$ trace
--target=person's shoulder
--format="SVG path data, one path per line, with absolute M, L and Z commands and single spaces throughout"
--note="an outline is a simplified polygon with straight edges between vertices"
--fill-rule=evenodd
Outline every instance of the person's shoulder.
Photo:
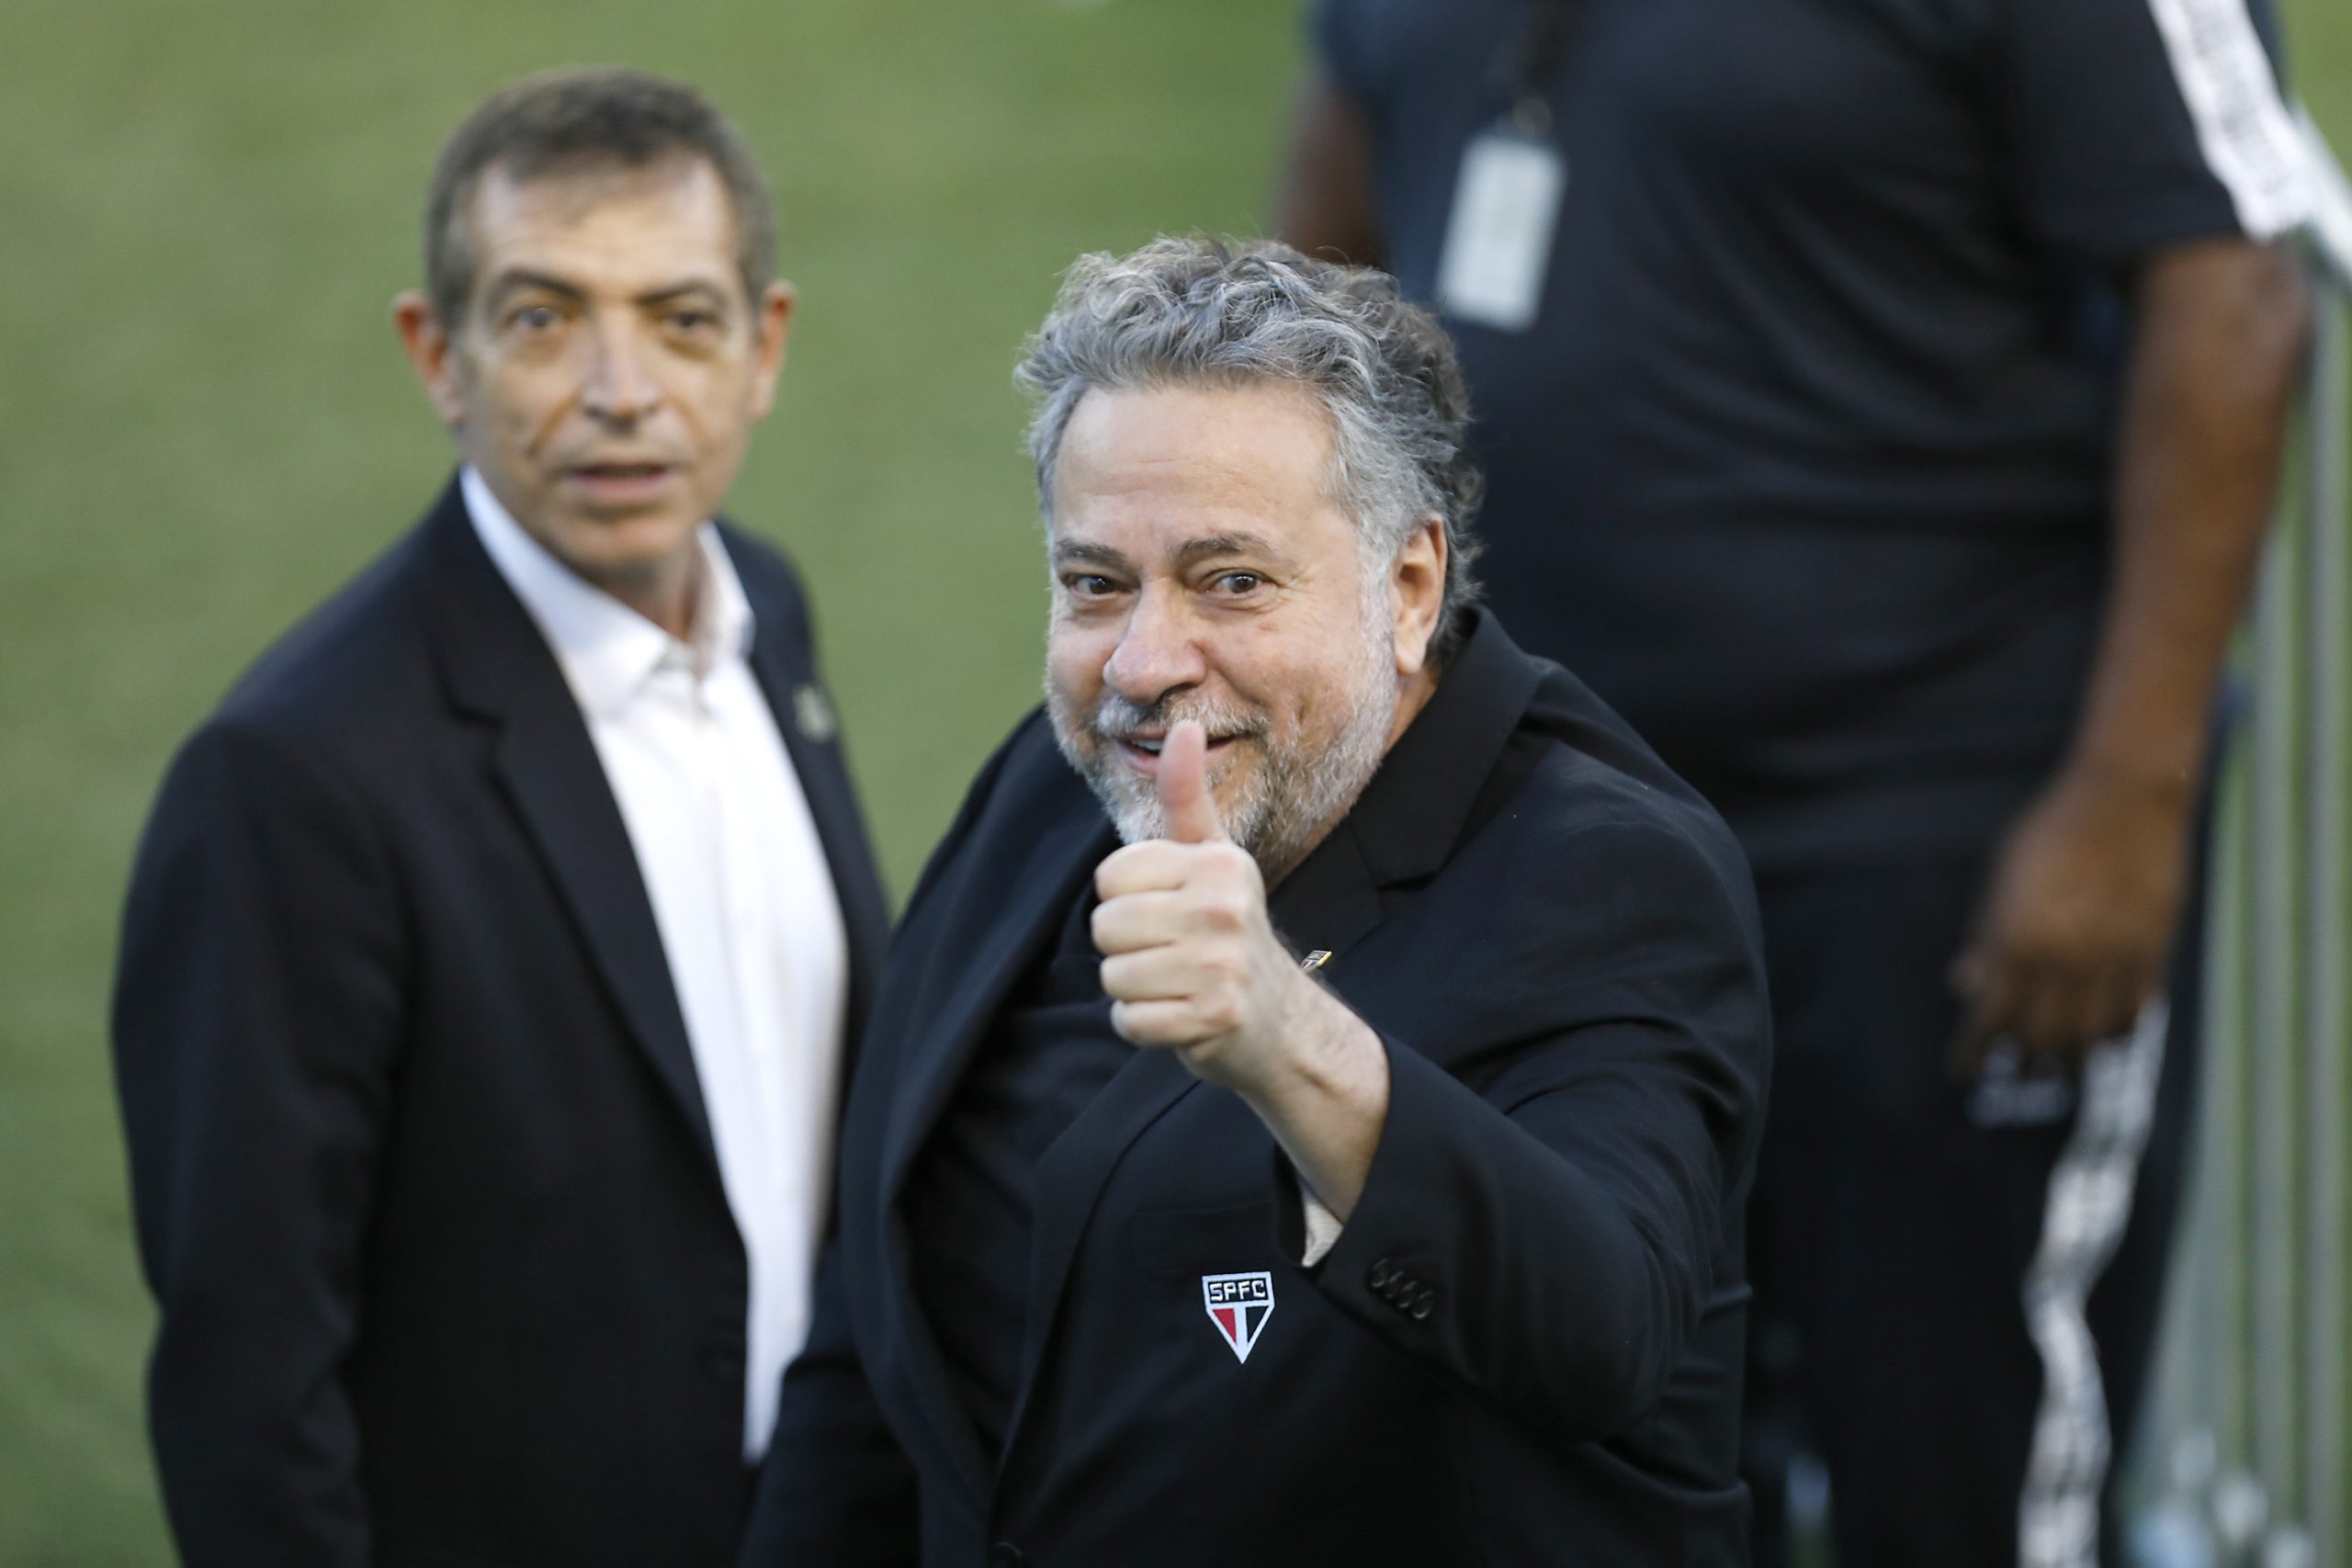
M 396 724 L 435 687 L 421 582 L 425 570 L 422 529 L 405 535 L 268 647 L 232 686 L 204 728 L 295 742 L 382 731 Z
M 979 771 L 967 795 L 966 810 L 976 828 L 994 831 L 1041 831 L 1073 823 L 1093 823 L 1102 810 L 1085 784 L 1060 751 L 1046 708 L 1039 705 L 1022 717 Z
M 1041 839 L 1067 830 L 1091 829 L 1102 822 L 1102 810 L 1085 784 L 1059 751 L 1047 711 L 1040 705 L 1023 716 L 977 772 L 956 818 L 934 850 L 908 903 L 910 914 L 944 879 L 977 865 L 984 875 L 996 875 L 1026 858 Z
M 1569 672 L 1549 665 L 1513 740 L 1532 753 L 1532 766 L 1506 812 L 1512 832 L 1526 841 L 1532 858 L 1584 863 L 1612 876 L 1653 874 L 1663 883 L 1695 875 L 1715 886 L 1745 919 L 1753 903 L 1752 877 L 1744 853 L 1722 817 L 1695 790 L 1672 772 L 1616 712 Z
M 1489 65 L 1492 41 L 1521 23 L 1523 11 L 1516 0 L 1316 0 L 1309 9 L 1309 33 L 1321 63 L 1355 99 L 1375 109 L 1401 91 L 1468 90 Z
M 1766 1050 L 1761 925 L 1746 862 L 1722 818 L 1589 689 L 1556 667 L 1532 660 L 1542 670 L 1466 834 L 1426 891 L 1431 954 L 1456 1005 L 1458 1036 L 1507 1053 L 1553 1029 L 1642 1018 L 1700 1027 L 1747 1059 Z

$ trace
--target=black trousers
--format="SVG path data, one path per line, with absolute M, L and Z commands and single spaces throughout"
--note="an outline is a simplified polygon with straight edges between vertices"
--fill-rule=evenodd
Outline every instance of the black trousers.
M 1786 1562 L 1785 1475 L 1791 1454 L 1806 1450 L 1826 1461 L 1838 1568 L 2004 1568 L 2019 1561 L 2020 1507 L 2046 1376 L 2025 1303 L 2027 1273 L 2042 1249 L 2053 1168 L 2083 1154 L 2075 1087 L 2027 1083 L 1997 1095 L 1953 1080 L 1946 1063 L 1959 1012 L 1946 976 L 1976 910 L 1989 863 L 1977 858 L 1944 864 L 1818 871 L 1758 877 L 1776 1025 L 1774 1079 L 1749 1231 L 1753 1284 L 1745 1466 L 1757 1500 L 1759 1568 Z M 2196 1069 L 2200 898 L 2181 935 L 2152 1125 L 2139 1156 L 2129 1219 L 2080 1315 L 2095 1345 L 2114 1459 L 2103 1489 L 2102 1560 L 2120 1562 L 2112 1483 L 2143 1400 L 2184 1172 Z

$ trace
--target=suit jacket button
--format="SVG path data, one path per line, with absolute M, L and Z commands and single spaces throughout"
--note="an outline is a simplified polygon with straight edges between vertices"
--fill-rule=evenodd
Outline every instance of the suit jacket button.
M 988 1560 L 989 1568 L 1024 1568 L 1027 1562 L 1026 1554 L 1015 1545 L 1010 1542 L 998 1542 L 990 1550 Z
M 1387 1258 L 1382 1258 L 1372 1265 L 1368 1277 L 1368 1286 L 1375 1292 L 1385 1292 L 1394 1273 L 1393 1267 Z
M 1426 1321 L 1432 1314 L 1436 1292 L 1429 1287 L 1422 1287 L 1411 1299 L 1408 1314 L 1416 1321 Z

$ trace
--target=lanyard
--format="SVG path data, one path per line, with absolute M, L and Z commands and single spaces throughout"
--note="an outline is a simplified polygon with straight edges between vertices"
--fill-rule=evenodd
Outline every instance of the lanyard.
M 1509 117 L 1514 128 L 1530 136 L 1543 136 L 1550 130 L 1552 116 L 1547 91 L 1560 69 L 1580 17 L 1583 0 L 1531 0 L 1527 20 L 1505 53 L 1499 75 L 1512 105 Z

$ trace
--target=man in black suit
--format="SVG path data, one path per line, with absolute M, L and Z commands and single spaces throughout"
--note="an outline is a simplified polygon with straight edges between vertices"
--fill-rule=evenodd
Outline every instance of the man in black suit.
M 398 327 L 464 465 L 418 528 L 259 661 L 174 762 L 140 853 L 121 945 L 114 1035 L 143 1264 L 162 1306 L 150 1407 L 165 1500 L 184 1561 L 202 1568 L 499 1568 L 718 1564 L 731 1562 L 784 1363 L 799 1345 L 828 1193 L 841 1051 L 866 1011 L 887 920 L 790 568 L 713 515 L 774 393 L 793 295 L 772 276 L 774 223 L 756 168 L 725 120 L 692 90 L 623 71 L 571 71 L 531 79 L 491 99 L 444 150 L 427 215 L 428 290 L 398 302 Z
M 1444 335 L 1382 276 L 1313 263 L 1280 246 L 1167 241 L 1076 268 L 1024 367 L 1043 402 L 1033 434 L 1053 569 L 1046 702 L 989 762 L 917 891 L 888 967 L 844 1126 L 841 1228 L 747 1539 L 745 1563 L 1436 1563 L 1729 1564 L 1745 1562 L 1746 1498 L 1735 1469 L 1742 1328 L 1742 1201 L 1754 1162 L 1769 1046 L 1758 931 L 1744 863 L 1719 819 L 1570 674 L 1521 654 L 1471 603 L 1464 530 L 1477 497 L 1459 378 Z

